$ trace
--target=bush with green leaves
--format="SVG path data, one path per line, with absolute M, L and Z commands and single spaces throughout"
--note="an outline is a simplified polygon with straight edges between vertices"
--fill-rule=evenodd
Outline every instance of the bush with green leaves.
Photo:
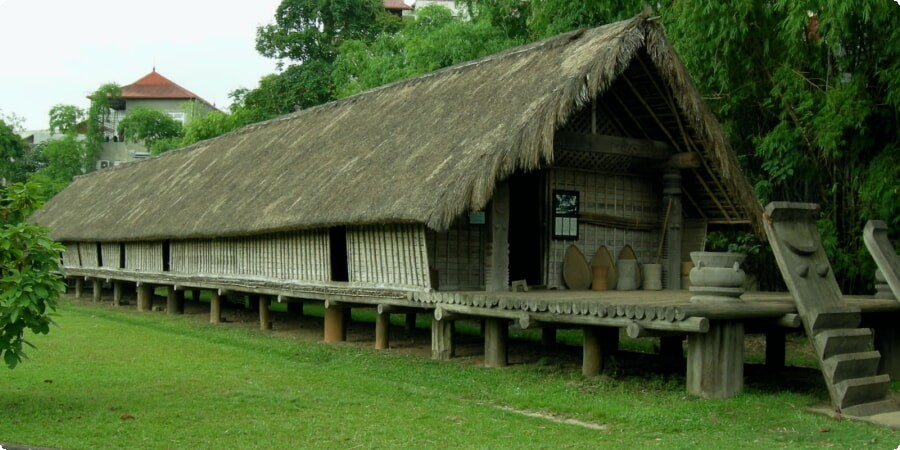
M 52 240 L 48 229 L 40 225 L 27 222 L 28 216 L 42 204 L 34 192 L 39 188 L 33 184 L 15 184 L 0 189 L 0 352 L 6 365 L 13 369 L 25 356 L 22 346 L 31 345 L 25 338 L 26 329 L 34 333 L 48 334 L 52 322 L 51 313 L 56 309 L 56 299 L 66 290 L 59 271 L 60 254 L 65 248 Z

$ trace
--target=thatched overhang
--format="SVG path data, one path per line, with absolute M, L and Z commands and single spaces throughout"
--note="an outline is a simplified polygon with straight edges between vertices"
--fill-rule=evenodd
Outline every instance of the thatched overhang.
M 702 167 L 686 170 L 685 187 L 692 194 L 685 206 L 687 213 L 724 223 L 750 223 L 759 220 L 761 210 L 719 125 L 703 101 L 658 22 L 646 12 L 633 19 L 593 29 L 574 32 L 418 77 L 258 124 L 154 158 L 82 176 L 34 215 L 34 220 L 51 227 L 55 239 L 65 241 L 125 241 L 224 237 L 352 224 L 395 223 L 423 223 L 436 230 L 446 229 L 461 213 L 486 207 L 497 183 L 517 171 L 528 171 L 553 166 L 555 130 L 594 99 L 616 117 L 627 136 L 665 141 L 672 152 L 696 152 L 702 156 Z

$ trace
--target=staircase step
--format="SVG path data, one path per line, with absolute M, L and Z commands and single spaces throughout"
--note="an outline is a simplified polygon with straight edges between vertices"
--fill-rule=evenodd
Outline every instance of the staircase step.
M 852 310 L 848 308 L 843 310 L 834 310 L 812 311 L 808 313 L 809 327 L 813 334 L 816 335 L 823 331 L 831 329 L 850 329 L 857 328 L 861 320 L 861 316 L 859 310 Z
M 863 417 L 886 413 L 895 412 L 900 410 L 896 401 L 889 399 L 883 400 L 846 407 L 842 409 L 841 413 L 845 415 Z
M 881 355 L 878 351 L 867 351 L 869 352 L 850 353 L 835 355 L 823 361 L 823 368 L 825 372 L 831 376 L 832 383 L 837 383 L 847 380 L 876 376 Z
M 815 336 L 816 347 L 819 352 L 821 359 L 825 360 L 837 354 L 854 353 L 863 352 L 868 350 L 873 338 L 871 330 L 867 328 L 852 328 L 850 329 L 838 329 L 824 330 Z
M 885 400 L 890 386 L 890 376 L 883 374 L 880 375 L 851 379 L 834 384 L 836 394 L 838 395 L 838 404 L 841 411 L 848 407 Z

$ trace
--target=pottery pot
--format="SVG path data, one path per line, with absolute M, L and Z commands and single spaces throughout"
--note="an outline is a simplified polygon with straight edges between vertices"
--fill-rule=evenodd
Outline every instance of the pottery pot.
M 739 297 L 743 294 L 746 274 L 740 267 L 740 263 L 747 257 L 743 253 L 720 252 L 691 252 L 691 258 L 695 267 L 691 269 L 689 277 L 691 284 L 690 290 L 693 294 L 690 301 L 697 303 L 740 302 Z

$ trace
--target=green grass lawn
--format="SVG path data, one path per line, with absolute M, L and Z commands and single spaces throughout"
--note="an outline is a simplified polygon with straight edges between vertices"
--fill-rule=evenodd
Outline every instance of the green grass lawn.
M 783 391 L 778 383 L 749 383 L 744 394 L 725 401 L 707 401 L 685 397 L 683 375 L 639 373 L 584 379 L 576 366 L 542 362 L 519 364 L 503 369 L 484 369 L 465 357 L 447 363 L 353 344 L 326 345 L 299 334 L 266 332 L 234 324 L 210 325 L 197 316 L 176 316 L 64 302 L 50 335 L 32 337 L 31 358 L 13 370 L 0 370 L 0 442 L 59 448 L 694 448 L 822 448 L 895 448 L 900 442 L 900 433 L 871 425 L 835 420 L 806 411 L 809 406 L 826 402 L 824 387 L 800 384 L 799 391 Z

